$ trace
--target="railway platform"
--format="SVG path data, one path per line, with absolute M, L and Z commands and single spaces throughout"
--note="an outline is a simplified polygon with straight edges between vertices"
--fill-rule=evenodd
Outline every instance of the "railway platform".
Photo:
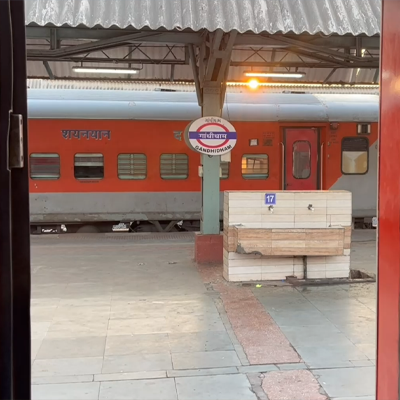
M 130 234 L 45 235 L 32 237 L 32 369 L 33 399 L 104 400 L 326 400 L 375 400 L 375 361 L 376 289 L 374 283 L 294 287 L 283 282 L 263 285 L 229 284 L 222 279 L 222 267 L 197 266 L 193 261 L 194 233 Z M 375 231 L 354 231 L 351 266 L 372 273 L 376 271 L 375 248 Z

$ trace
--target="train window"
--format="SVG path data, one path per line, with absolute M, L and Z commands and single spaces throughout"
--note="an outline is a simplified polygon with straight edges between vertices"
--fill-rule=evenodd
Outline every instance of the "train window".
M 221 162 L 221 180 L 225 180 L 229 178 L 229 162 Z
M 251 180 L 260 180 L 267 179 L 269 175 L 269 159 L 268 155 L 264 154 L 246 154 L 242 156 L 242 175 L 244 179 Z
M 296 141 L 293 145 L 293 174 L 294 178 L 299 179 L 308 179 L 311 174 L 311 147 L 310 142 L 306 141 Z
M 85 153 L 75 154 L 74 170 L 74 174 L 76 179 L 81 180 L 98 180 L 104 178 L 104 156 L 101 154 Z
M 118 175 L 119 179 L 124 180 L 142 180 L 146 179 L 147 173 L 147 158 L 145 154 L 120 154 L 118 157 Z
M 369 135 L 371 132 L 371 124 L 367 123 L 362 123 L 357 125 L 357 134 L 360 135 Z
M 183 180 L 188 178 L 189 168 L 188 156 L 185 154 L 162 154 L 160 160 L 160 170 L 161 178 L 167 180 Z
M 30 155 L 30 178 L 33 180 L 58 180 L 60 177 L 60 157 L 58 154 L 46 153 L 36 153 Z
M 360 175 L 368 173 L 369 142 L 367 138 L 359 137 L 348 137 L 342 139 L 342 174 Z

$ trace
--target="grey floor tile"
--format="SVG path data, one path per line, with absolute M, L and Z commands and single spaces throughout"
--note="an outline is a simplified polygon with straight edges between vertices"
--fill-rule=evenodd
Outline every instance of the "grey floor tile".
M 86 318 L 109 318 L 110 312 L 110 305 L 91 305 L 89 306 L 59 306 L 54 314 L 53 320 L 57 321 L 58 320 L 85 319 Z
M 176 378 L 176 384 L 179 400 L 257 400 L 256 395 L 252 392 L 250 383 L 245 375 L 229 375 L 225 376 L 197 377 Z
M 328 395 L 333 398 L 350 397 L 371 396 L 375 396 L 375 367 L 359 367 L 355 368 L 327 369 L 316 370 L 312 371 Z
M 34 322 L 51 322 L 53 319 L 54 315 L 56 312 L 58 306 L 56 305 L 51 306 L 41 305 L 40 306 L 36 305 L 37 306 L 31 306 L 31 320 Z
M 94 375 L 77 375 L 73 376 L 56 376 L 36 377 L 32 377 L 32 385 L 43 385 L 62 384 L 83 383 L 87 383 L 94 382 Z
M 99 400 L 176 400 L 178 399 L 176 391 L 174 379 L 153 379 L 151 380 L 141 380 L 117 382 L 105 382 L 101 383 Z
M 146 335 L 121 335 L 109 336 L 107 337 L 105 353 L 106 356 L 119 355 L 148 354 L 166 353 L 170 351 L 169 339 L 167 334 L 150 334 Z
M 42 344 L 43 340 L 34 339 L 32 340 L 31 341 L 31 359 L 33 360 L 35 359 Z
M 238 374 L 238 367 L 226 367 L 224 368 L 211 368 L 203 369 L 181 370 L 175 370 L 167 371 L 167 376 L 173 378 L 182 377 L 205 376 L 219 375 Z
M 199 332 L 212 331 L 210 332 L 219 331 L 225 331 L 224 325 L 219 314 L 201 315 L 189 315 L 185 314 L 183 315 L 179 314 L 177 315 L 168 317 L 168 327 L 170 333 L 182 333 Z
M 99 391 L 100 383 L 72 383 L 70 384 L 63 384 L 41 385 L 32 385 L 32 400 L 98 400 Z
M 241 373 L 247 374 L 256 373 L 261 373 L 265 372 L 278 371 L 278 367 L 272 364 L 268 364 L 270 365 L 256 365 L 242 366 L 238 367 L 238 371 Z M 304 368 L 306 368 L 305 365 Z
M 60 359 L 36 360 L 34 361 L 32 369 L 32 377 L 57 376 L 72 376 L 77 375 L 100 374 L 103 362 L 103 357 L 97 357 L 95 358 L 82 358 Z
M 375 396 L 359 396 L 355 397 L 349 397 L 333 398 L 330 400 L 375 400 Z
M 179 353 L 172 354 L 173 368 L 179 370 L 209 368 L 240 366 L 241 364 L 239 359 L 235 351 L 212 351 L 208 352 Z
M 145 354 L 121 356 L 105 356 L 102 371 L 103 374 L 114 373 L 137 372 L 142 371 L 163 371 L 172 369 L 171 357 L 170 353 L 164 353 L 160 354 Z
M 36 322 L 32 321 L 31 326 L 31 339 L 34 340 L 43 340 L 49 330 L 50 326 L 51 326 L 51 322 Z
M 351 361 L 354 367 L 366 367 L 373 366 L 375 365 L 373 360 L 367 359 L 369 360 L 355 360 Z
M 154 317 L 149 318 L 148 316 L 144 318 L 123 319 L 119 319 L 110 320 L 108 330 L 108 335 L 112 336 L 119 335 L 149 334 L 163 334 L 170 332 L 167 321 L 165 317 Z
M 108 374 L 100 374 L 94 376 L 94 381 L 99 382 L 115 381 L 119 381 L 153 379 L 167 378 L 167 371 L 141 371 L 139 372 L 120 373 Z
M 332 300 L 333 299 L 325 299 L 320 297 L 315 299 L 310 300 L 313 305 L 318 309 L 323 312 L 335 311 L 342 310 L 344 311 L 349 310 L 361 309 L 361 310 L 366 308 L 364 304 L 360 302 L 357 298 L 346 297 Z
M 308 311 L 288 311 L 290 310 L 276 312 L 274 311 L 270 311 L 271 316 L 279 326 L 314 326 L 316 325 L 329 326 L 332 324 L 323 313 L 315 309 Z
M 290 363 L 280 364 L 276 364 L 277 368 L 282 371 L 290 371 L 299 370 L 303 370 L 307 369 L 307 366 L 302 362 L 298 363 Z
M 366 307 L 363 309 L 351 310 L 349 309 L 345 310 L 341 309 L 327 312 L 325 313 L 326 317 L 333 323 L 337 325 L 350 324 L 364 324 L 362 323 L 370 324 L 374 324 L 376 320 L 376 313 Z
M 294 326 L 288 327 L 281 327 L 281 329 L 287 338 L 294 347 L 301 346 L 309 346 L 332 345 L 345 345 L 349 344 L 349 339 L 334 326 L 311 326 L 299 327 Z
M 339 324 L 336 325 L 353 343 L 358 344 L 376 344 L 376 323 L 366 322 L 368 323 L 361 323 Z
M 357 348 L 359 348 L 369 359 L 374 360 L 376 359 L 377 353 L 376 344 L 356 344 Z
M 88 319 L 75 319 L 69 320 L 53 321 L 49 328 L 47 333 L 46 338 L 64 338 L 73 337 L 98 336 L 106 334 L 109 321 L 108 318 L 96 319 L 86 318 Z
M 73 358 L 94 357 L 103 357 L 105 348 L 106 337 L 89 337 L 50 339 L 44 339 L 36 358 L 39 359 Z
M 192 333 L 185 333 L 169 334 L 169 340 L 171 351 L 174 353 L 193 352 L 210 351 L 234 350 L 234 347 L 230 338 L 227 332 L 196 332 Z
M 368 360 L 367 356 L 353 344 L 350 341 L 348 344 L 332 345 L 308 346 L 295 346 L 296 350 L 307 365 L 311 368 L 324 368 L 341 367 L 352 366 L 351 361 Z

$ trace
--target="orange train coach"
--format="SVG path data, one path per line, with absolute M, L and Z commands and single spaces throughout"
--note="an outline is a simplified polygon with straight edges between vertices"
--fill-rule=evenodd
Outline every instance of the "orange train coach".
M 200 155 L 190 150 L 185 143 L 183 132 L 188 123 L 202 115 L 195 93 L 179 92 L 151 92 L 133 91 L 29 89 L 29 147 L 31 222 L 33 231 L 40 232 L 45 228 L 66 226 L 67 231 L 111 231 L 114 226 L 122 222 L 135 231 L 170 230 L 198 230 L 201 204 L 201 179 L 199 175 Z M 231 163 L 221 163 L 221 193 L 226 190 L 350 190 L 353 194 L 353 216 L 356 224 L 367 225 L 376 214 L 377 155 L 379 96 L 360 94 L 248 94 L 227 94 L 223 117 L 233 123 L 238 133 L 238 142 L 231 155 Z

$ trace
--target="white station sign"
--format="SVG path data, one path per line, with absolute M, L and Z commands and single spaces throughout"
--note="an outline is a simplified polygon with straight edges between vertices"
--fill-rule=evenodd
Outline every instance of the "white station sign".
M 191 123 L 188 128 L 187 139 L 194 150 L 200 153 L 212 156 L 215 155 L 223 155 L 229 153 L 235 146 L 237 142 L 237 132 L 231 123 L 219 117 L 203 117 Z

